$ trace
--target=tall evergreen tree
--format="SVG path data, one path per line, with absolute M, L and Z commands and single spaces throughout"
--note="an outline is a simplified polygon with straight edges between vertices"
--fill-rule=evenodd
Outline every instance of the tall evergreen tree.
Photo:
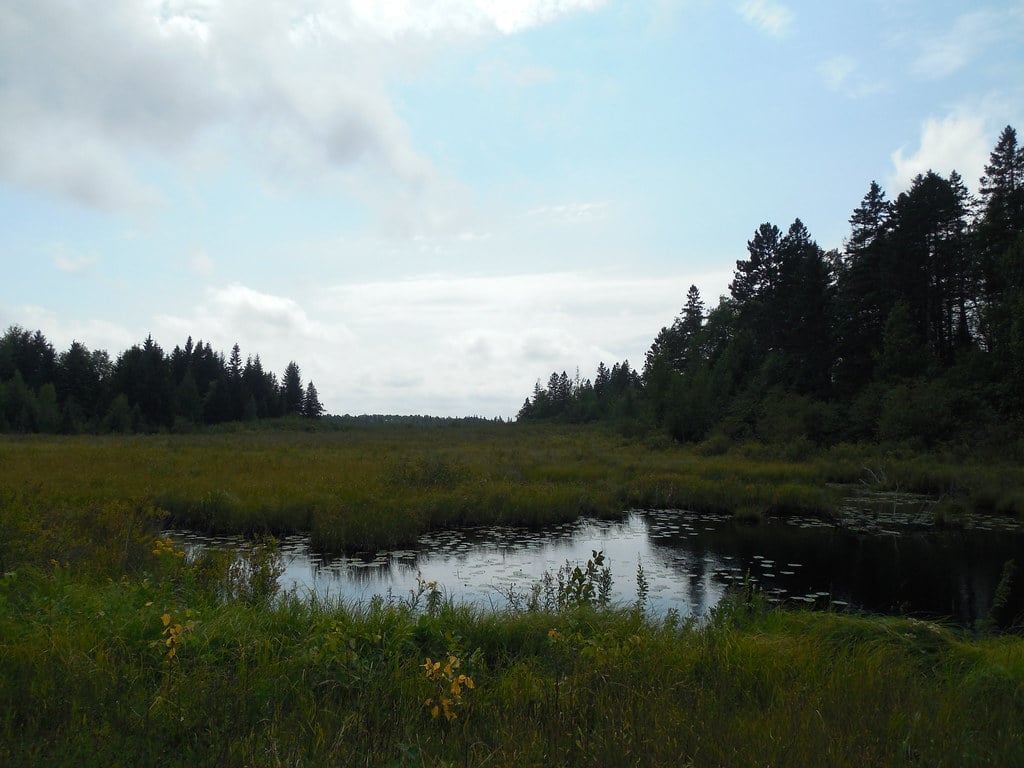
M 983 209 L 983 226 L 980 234 L 982 249 L 987 253 L 990 260 L 1007 249 L 1024 229 L 1024 147 L 1018 145 L 1016 131 L 1010 126 L 1005 126 L 985 168 L 985 173 L 980 180 L 979 192 Z
M 286 367 L 281 384 L 281 398 L 285 415 L 301 415 L 303 411 L 303 404 L 304 392 L 302 384 L 300 367 L 292 360 Z
M 838 274 L 835 305 L 835 322 L 838 387 L 849 396 L 871 379 L 875 357 L 881 344 L 883 328 L 894 301 L 892 290 L 883 277 L 883 265 L 890 256 L 892 207 L 878 183 L 872 180 L 868 191 L 849 219 L 851 233 L 846 242 Z
M 1024 264 L 1019 263 L 1020 247 L 1016 247 L 1024 236 L 1024 146 L 1018 146 L 1016 131 L 1007 125 L 991 155 L 980 183 L 981 210 L 976 235 L 978 257 L 984 296 L 984 307 L 981 313 L 981 328 L 988 347 L 998 356 L 1007 351 L 1015 322 L 1015 309 L 1020 302 L 1019 292 L 1024 291 Z
M 325 410 L 319 399 L 317 390 L 311 380 L 307 385 L 303 399 L 302 414 L 305 417 L 311 419 L 318 419 L 324 414 Z
M 930 171 L 913 179 L 910 190 L 901 194 L 895 203 L 894 214 L 893 248 L 889 252 L 883 278 L 888 278 L 894 290 L 894 301 L 905 301 L 921 336 L 938 358 L 949 363 L 958 344 L 960 320 L 957 295 L 961 285 L 970 281 L 963 273 L 968 263 L 963 252 L 967 245 L 967 219 L 969 212 L 962 194 L 949 181 Z

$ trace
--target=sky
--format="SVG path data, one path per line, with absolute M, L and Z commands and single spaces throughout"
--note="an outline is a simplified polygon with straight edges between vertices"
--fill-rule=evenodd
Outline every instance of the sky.
M 116 356 L 149 335 L 168 352 L 191 336 L 228 355 L 234 343 L 279 375 L 293 359 L 330 412 L 509 417 L 553 370 L 592 378 L 598 364 L 628 360 L 638 368 L 657 331 L 678 316 L 690 284 L 714 307 L 761 222 L 785 228 L 798 216 L 823 248 L 842 248 L 850 215 L 875 179 L 894 199 L 917 173 L 958 171 L 973 191 L 1004 126 L 1024 131 L 1024 1 L 884 0 L 832 4 L 815 0 L 265 0 L 6 0 L 0 22 L 0 324 L 41 330 L 60 352 L 74 340 Z

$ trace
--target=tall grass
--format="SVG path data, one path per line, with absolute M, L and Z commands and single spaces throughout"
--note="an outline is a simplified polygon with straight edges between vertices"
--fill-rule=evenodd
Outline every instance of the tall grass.
M 116 580 L 86 578 L 63 566 L 20 568 L 0 581 L 0 764 L 23 766 L 337 766 L 426 766 L 1019 765 L 1024 758 L 1024 647 L 1019 638 L 973 638 L 920 621 L 766 610 L 755 597 L 728 600 L 703 620 L 653 619 L 638 610 L 601 608 L 590 600 L 569 601 L 558 611 L 538 606 L 487 612 L 445 601 L 440 585 L 425 585 L 418 595 L 346 605 L 245 588 L 217 563 L 184 559 L 158 545 L 139 569 Z M 251 563 L 250 578 L 273 569 L 273 556 Z
M 724 453 L 630 440 L 595 427 L 480 424 L 461 426 L 355 428 L 337 432 L 247 432 L 125 437 L 0 437 L 0 498 L 15 499 L 46 519 L 124 503 L 162 511 L 168 524 L 220 532 L 261 533 L 311 532 L 316 545 L 326 549 L 370 549 L 409 543 L 425 530 L 459 525 L 497 523 L 538 526 L 571 520 L 583 515 L 614 516 L 634 507 L 673 507 L 740 514 L 755 519 L 767 514 L 831 514 L 846 485 L 882 478 L 886 489 L 925 492 L 952 500 L 956 508 L 999 514 L 1024 514 L 1024 471 L 1015 466 L 977 465 L 871 453 L 870 448 L 842 446 L 802 461 L 784 461 L 762 448 L 744 444 Z

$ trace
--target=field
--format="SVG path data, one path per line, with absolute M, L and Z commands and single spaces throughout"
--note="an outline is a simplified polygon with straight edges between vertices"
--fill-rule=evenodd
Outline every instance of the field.
M 850 486 L 924 493 L 935 497 L 935 513 L 952 522 L 964 511 L 1024 516 L 1024 470 L 1017 466 L 965 461 L 960 457 L 914 457 L 846 446 L 790 460 L 777 448 L 752 444 L 725 451 L 709 445 L 683 448 L 665 442 L 631 440 L 599 428 L 454 423 L 431 426 L 369 426 L 322 432 L 243 431 L 200 435 L 0 438 L 0 496 L 6 499 L 8 548 L 37 540 L 48 515 L 61 515 L 60 531 L 69 532 L 83 513 L 89 521 L 107 504 L 157 508 L 168 524 L 216 532 L 273 533 L 309 531 L 318 547 L 334 551 L 382 548 L 410 543 L 424 530 L 469 524 L 497 522 L 533 526 L 576 519 L 579 515 L 617 516 L 629 508 L 682 508 L 732 513 L 755 519 L 766 514 L 833 514 L 837 501 Z M 32 509 L 27 530 L 19 531 L 22 516 L 10 510 Z
M 954 520 L 961 510 L 1014 513 L 1021 475 L 1015 468 L 876 454 L 850 448 L 785 462 L 752 445 L 723 452 L 633 441 L 600 430 L 489 425 L 105 438 L 5 438 L 0 449 L 0 765 L 38 766 L 583 766 L 1024 765 L 1024 642 L 1017 636 L 955 629 L 915 620 L 768 609 L 755 592 L 739 592 L 701 620 L 647 614 L 641 593 L 632 607 L 602 606 L 597 569 L 582 568 L 551 600 L 524 601 L 493 613 L 451 604 L 440 585 L 423 583 L 418 594 L 350 606 L 277 593 L 278 556 L 271 540 L 237 562 L 221 554 L 187 558 L 157 534 L 168 523 L 256 533 L 308 529 L 326 546 L 351 549 L 407 541 L 426 528 L 496 520 L 534 525 L 587 513 L 615 515 L 628 506 L 701 506 L 753 516 L 801 511 L 831 514 L 840 483 L 866 483 L 944 495 L 936 511 Z

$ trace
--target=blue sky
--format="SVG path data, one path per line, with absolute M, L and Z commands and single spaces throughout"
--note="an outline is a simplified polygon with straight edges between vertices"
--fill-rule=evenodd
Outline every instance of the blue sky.
M 150 334 L 168 351 L 191 335 L 227 353 L 235 342 L 279 373 L 294 358 L 331 412 L 509 416 L 552 370 L 592 376 L 599 361 L 641 363 L 652 338 L 678 314 L 691 282 L 713 306 L 758 224 L 769 221 L 783 228 L 799 216 L 823 248 L 841 247 L 850 214 L 875 178 L 894 198 L 918 172 L 958 170 L 973 190 L 1003 126 L 1024 130 L 1024 2 L 943 2 L 939 0 L 867 0 L 857 3 L 685 0 L 343 0 L 113 0 L 100 4 L 13 0 L 0 19 L 0 256 L 0 324 L 42 329 L 60 351 L 75 340 L 116 354 Z

